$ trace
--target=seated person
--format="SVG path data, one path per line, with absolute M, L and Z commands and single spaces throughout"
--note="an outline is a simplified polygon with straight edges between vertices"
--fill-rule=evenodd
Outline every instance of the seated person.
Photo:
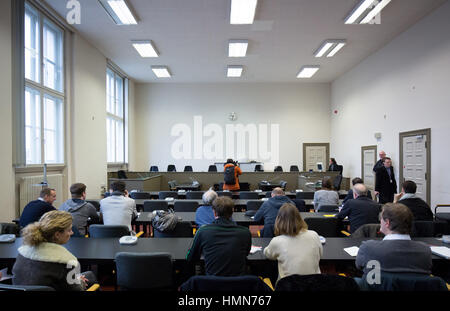
M 63 203 L 59 208 L 59 210 L 68 212 L 72 214 L 73 219 L 73 223 L 80 235 L 84 236 L 87 233 L 86 230 L 88 223 L 88 219 L 90 218 L 91 223 L 99 223 L 99 216 L 95 208 L 92 204 L 85 201 L 86 197 L 86 185 L 82 183 L 76 183 L 70 186 L 70 190 L 72 198 Z
M 264 202 L 258 210 L 254 216 L 254 221 L 259 223 L 260 222 L 264 222 L 264 227 L 261 233 L 261 237 L 273 237 L 273 229 L 277 215 L 279 210 L 283 204 L 288 203 L 294 204 L 291 199 L 286 196 L 284 191 L 279 187 L 277 187 L 272 190 L 271 194 L 271 198 Z
M 320 205 L 339 205 L 339 196 L 337 192 L 333 190 L 332 189 L 331 179 L 328 177 L 324 177 L 322 180 L 322 189 L 315 192 L 314 195 L 314 201 L 313 199 L 314 207 L 316 213 Z
M 26 205 L 21 215 L 19 224 L 21 228 L 25 228 L 28 224 L 39 221 L 40 217 L 47 212 L 55 210 L 52 204 L 56 199 L 56 193 L 55 189 L 48 188 L 44 188 L 40 191 L 40 195 L 38 199 L 30 202 Z
M 215 220 L 214 213 L 212 206 L 213 201 L 218 197 L 217 193 L 214 190 L 210 189 L 203 194 L 202 199 L 204 204 L 198 207 L 196 211 L 195 220 L 196 223 L 199 227 L 203 225 L 212 223 Z
M 401 204 L 388 203 L 383 206 L 380 216 L 380 222 L 381 230 L 385 235 L 384 240 L 371 240 L 362 242 L 356 258 L 356 267 L 364 271 L 363 282 L 371 268 L 367 268 L 367 263 L 372 260 L 377 260 L 380 264 L 381 272 L 396 273 L 417 273 L 430 274 L 432 267 L 432 254 L 429 246 L 424 243 L 411 240 L 410 235 L 412 226 L 413 216 L 411 212 L 405 205 Z
M 347 195 L 344 199 L 342 203 L 345 204 L 349 199 L 353 199 L 353 191 L 354 190 L 350 189 L 347 194 Z M 352 180 L 352 185 L 354 186 L 356 184 L 363 184 L 363 180 L 361 178 L 357 177 L 353 179 Z M 368 190 L 367 195 L 370 199 L 372 199 L 372 195 L 370 190 Z
M 275 236 L 264 250 L 264 255 L 268 258 L 274 260 L 278 260 L 278 269 L 279 273 L 278 280 L 284 277 L 294 274 L 304 275 L 313 274 L 320 274 L 319 262 L 323 252 L 323 249 L 318 234 L 314 231 L 309 230 L 307 225 L 302 218 L 296 207 L 292 204 L 286 203 L 280 209 L 275 222 Z
M 433 214 L 429 205 L 424 201 L 420 198 L 416 196 L 417 184 L 413 181 L 408 180 L 403 183 L 402 187 L 402 191 L 398 194 L 394 195 L 394 203 L 400 203 L 406 205 L 410 209 L 414 216 L 414 220 L 425 221 L 433 221 Z
M 353 192 L 354 200 L 348 200 L 344 205 L 342 209 L 336 217 L 342 219 L 348 216 L 350 224 L 350 231 L 351 233 L 355 232 L 358 228 L 365 224 L 371 224 L 380 222 L 378 218 L 380 210 L 379 206 L 376 202 L 371 199 L 367 197 L 367 187 L 363 184 L 359 183 L 354 185 Z
M 205 271 L 207 275 L 226 276 L 236 276 L 246 274 L 246 260 L 251 248 L 251 234 L 248 228 L 236 225 L 231 219 L 233 212 L 234 202 L 228 197 L 219 197 L 213 201 L 213 208 L 216 219 L 210 224 L 201 226 L 196 233 L 186 257 L 187 262 L 190 263 L 200 260 L 202 254 L 205 262 Z
M 56 290 L 73 291 L 78 291 L 85 290 L 91 283 L 95 283 L 95 275 L 91 272 L 83 274 L 78 277 L 74 272 L 79 271 L 80 265 L 76 257 L 72 254 L 62 245 L 68 242 L 72 234 L 72 215 L 67 212 L 54 210 L 44 214 L 39 221 L 28 225 L 23 230 L 23 244 L 18 250 L 18 255 L 12 270 L 13 276 L 12 281 L 14 285 L 30 285 L 49 286 Z
M 105 225 L 123 225 L 128 227 L 130 231 L 132 230 L 131 223 L 137 216 L 136 204 L 134 200 L 128 197 L 128 192 L 127 192 L 125 183 L 122 181 L 116 181 L 111 184 L 112 193 L 111 196 L 105 198 L 100 201 L 100 208 L 101 216 Z

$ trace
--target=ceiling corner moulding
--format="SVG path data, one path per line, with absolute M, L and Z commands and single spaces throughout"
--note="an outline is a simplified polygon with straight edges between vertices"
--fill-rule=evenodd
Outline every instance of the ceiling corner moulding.
M 231 0 L 230 20 L 230 24 L 253 24 L 257 5 L 257 0 Z
M 320 66 L 316 65 L 306 65 L 302 67 L 297 75 L 297 78 L 310 78 L 319 70 Z
M 170 78 L 171 76 L 171 74 L 168 69 L 167 66 L 151 66 L 152 70 L 157 77 L 160 78 Z
M 392 1 L 390 0 L 362 0 L 351 12 L 345 19 L 345 24 L 367 24 L 378 14 L 379 14 L 384 7 Z
M 228 53 L 228 57 L 245 57 L 246 55 L 247 50 L 248 46 L 248 40 L 229 40 L 229 46 Z
M 341 49 L 346 45 L 346 40 L 342 39 L 328 39 L 323 42 L 318 49 L 314 52 L 314 56 L 317 58 L 321 57 L 326 55 L 326 57 L 331 57 L 333 56 Z
M 138 20 L 135 13 L 132 10 L 131 6 L 124 0 L 98 0 L 102 6 L 117 25 L 136 25 Z
M 243 70 L 243 66 L 237 65 L 229 65 L 227 68 L 227 77 L 241 77 Z

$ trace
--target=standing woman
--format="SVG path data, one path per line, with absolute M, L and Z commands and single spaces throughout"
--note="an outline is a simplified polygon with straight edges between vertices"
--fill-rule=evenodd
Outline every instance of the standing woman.
M 79 264 L 77 258 L 72 254 L 62 245 L 68 242 L 72 234 L 72 214 L 62 211 L 51 211 L 44 214 L 38 222 L 31 223 L 22 230 L 23 244 L 18 250 L 18 256 L 12 270 L 13 274 L 13 285 L 30 285 L 49 286 L 56 290 L 62 290 L 81 291 L 86 289 L 88 283 L 95 282 L 95 276 L 91 271 L 84 275 L 76 275 L 79 271 Z
M 278 260 L 278 280 L 287 276 L 295 274 L 303 275 L 314 274 L 320 274 L 319 262 L 323 252 L 323 248 L 318 235 L 315 231 L 308 230 L 307 225 L 302 218 L 295 205 L 287 203 L 282 205 L 278 213 L 275 223 L 274 232 L 275 236 L 264 250 L 264 255 L 268 258 L 274 260 Z

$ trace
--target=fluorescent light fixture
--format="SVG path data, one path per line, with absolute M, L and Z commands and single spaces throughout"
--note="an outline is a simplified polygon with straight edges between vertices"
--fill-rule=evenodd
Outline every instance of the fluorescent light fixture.
M 140 56 L 145 58 L 152 57 L 159 57 L 158 53 L 154 47 L 151 40 L 148 40 L 144 41 L 132 41 L 132 45 L 137 51 L 140 55 Z
M 320 66 L 316 65 L 306 65 L 308 66 L 303 66 L 300 70 L 297 76 L 297 78 L 310 78 L 319 70 Z
M 241 77 L 243 69 L 243 66 L 229 65 L 227 69 L 227 77 Z
M 231 24 L 253 24 L 257 4 L 257 0 L 231 0 L 230 25 Z
M 314 54 L 316 58 L 324 56 L 326 54 L 327 57 L 331 57 L 335 55 L 346 43 L 346 40 L 340 39 L 329 39 L 324 41 L 316 51 Z
M 137 24 L 137 19 L 131 10 L 129 5 L 123 0 L 98 0 L 117 25 L 130 25 Z
M 165 66 L 151 66 L 152 70 L 157 77 L 160 78 L 170 78 L 171 76 L 170 72 L 169 72 L 167 67 Z
M 229 42 L 229 46 L 228 57 L 245 57 L 246 55 L 247 50 L 248 46 L 248 40 L 230 40 Z
M 391 0 L 362 0 L 352 11 L 349 16 L 345 20 L 345 24 L 355 24 L 359 23 L 362 24 L 366 24 L 370 22 L 387 4 L 391 2 Z

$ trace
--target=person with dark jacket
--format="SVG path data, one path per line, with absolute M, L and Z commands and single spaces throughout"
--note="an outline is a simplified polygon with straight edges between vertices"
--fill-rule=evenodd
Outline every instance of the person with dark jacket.
M 342 219 L 348 216 L 350 224 L 350 231 L 351 233 L 355 232 L 358 228 L 365 224 L 371 224 L 379 222 L 378 217 L 380 210 L 379 206 L 376 202 L 371 199 L 367 197 L 367 187 L 363 184 L 356 184 L 353 189 L 354 199 L 347 201 L 344 205 L 342 209 L 336 217 Z
M 44 188 L 40 191 L 40 195 L 38 199 L 30 202 L 26 205 L 21 215 L 19 224 L 21 228 L 25 227 L 29 224 L 38 221 L 44 213 L 55 210 L 52 204 L 56 199 L 56 193 L 55 189 L 48 188 Z
M 243 174 L 241 169 L 233 159 L 227 159 L 227 161 L 224 165 L 224 179 L 223 190 L 235 191 L 239 191 L 240 189 L 239 179 L 238 176 Z M 233 180 L 235 182 L 230 182 Z
M 353 199 L 353 191 L 354 190 L 350 189 L 347 194 L 342 203 L 345 204 L 348 200 Z M 356 177 L 352 179 L 352 184 L 353 186 L 359 183 L 362 184 L 363 184 L 363 180 L 361 178 L 357 177 Z M 372 199 L 372 195 L 370 191 L 371 190 L 368 190 L 367 195 L 368 198 Z
M 392 167 L 392 163 L 390 157 L 384 157 L 383 160 L 383 166 L 379 168 L 376 172 L 375 189 L 375 194 L 379 196 L 379 203 L 384 204 L 384 203 L 393 202 L 394 196 L 397 192 L 397 185 L 394 172 L 394 168 Z
M 406 205 L 411 211 L 414 217 L 414 220 L 423 221 L 433 221 L 433 214 L 429 205 L 425 201 L 420 198 L 416 196 L 417 185 L 414 181 L 406 180 L 402 185 L 402 192 L 394 196 L 394 203 L 400 203 Z
M 376 163 L 373 168 L 373 172 L 376 173 L 377 170 L 383 166 L 383 158 L 387 156 L 386 155 L 385 151 L 381 150 L 379 153 L 379 159 Z
M 72 214 L 73 220 L 73 225 L 78 229 L 79 233 L 83 236 L 86 234 L 86 230 L 89 219 L 91 223 L 97 223 L 100 221 L 99 216 L 96 209 L 92 204 L 85 201 L 86 197 L 86 185 L 82 183 L 76 183 L 70 186 L 70 190 L 72 198 L 63 203 L 59 208 L 59 210 L 68 212 Z
M 268 200 L 263 203 L 254 216 L 254 221 L 258 223 L 263 222 L 264 226 L 261 232 L 261 237 L 274 237 L 274 232 L 273 234 L 275 222 L 279 210 L 283 204 L 287 203 L 296 204 L 286 196 L 284 191 L 279 187 L 277 187 L 272 190 L 271 196 Z
M 212 223 L 201 226 L 196 233 L 186 256 L 187 263 L 192 263 L 199 260 L 203 254 L 205 265 L 205 269 L 206 275 L 227 276 L 236 276 L 246 274 L 246 260 L 251 248 L 251 234 L 248 228 L 236 225 L 231 219 L 234 205 L 233 201 L 228 197 L 219 197 L 213 201 L 213 208 L 216 219 Z
M 80 267 L 80 265 L 76 257 L 72 254 L 62 245 L 68 242 L 72 234 L 72 215 L 67 212 L 55 210 L 45 213 L 38 222 L 30 224 L 22 230 L 23 244 L 18 250 L 18 255 L 12 270 L 13 276 L 13 285 L 29 285 L 48 286 L 57 291 L 80 291 L 85 290 L 90 283 L 95 283 L 95 275 L 91 272 L 78 275 Z

